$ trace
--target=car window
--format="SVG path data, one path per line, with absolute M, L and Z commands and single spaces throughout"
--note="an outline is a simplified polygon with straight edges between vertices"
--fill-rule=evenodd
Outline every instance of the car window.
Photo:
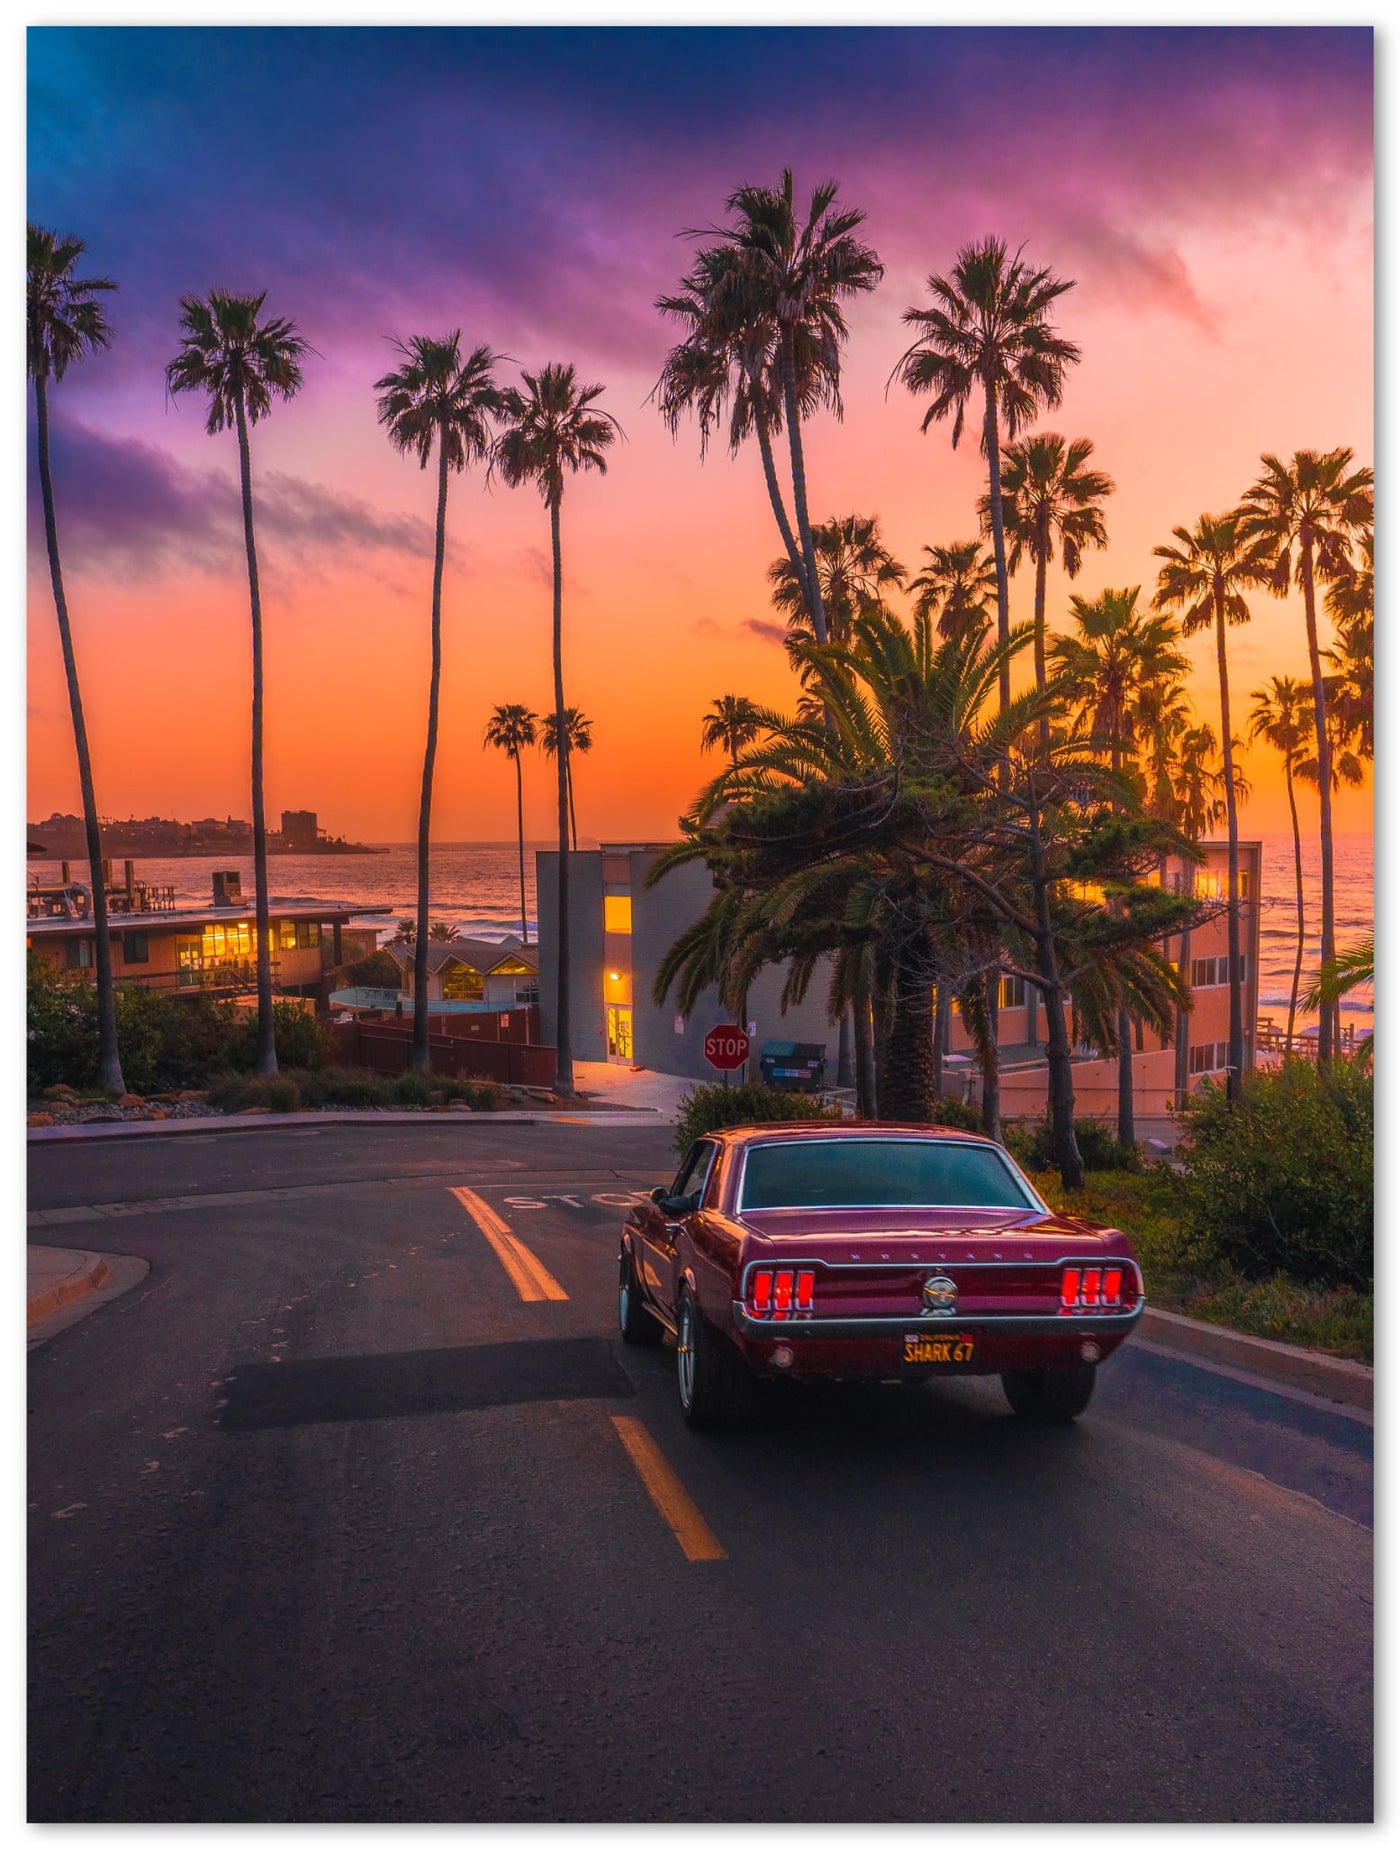
M 952 1141 L 849 1139 L 752 1146 L 746 1156 L 740 1210 L 791 1207 L 1039 1207 L 1039 1203 L 1008 1162 L 988 1146 Z
M 684 1206 L 678 1211 L 688 1213 L 698 1211 L 716 1146 L 701 1141 L 695 1145 L 687 1157 L 672 1187 L 672 1196 L 684 1198 Z

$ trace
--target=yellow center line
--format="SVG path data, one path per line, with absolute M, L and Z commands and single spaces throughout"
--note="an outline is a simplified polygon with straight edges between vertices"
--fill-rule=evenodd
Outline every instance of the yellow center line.
M 523 1301 L 567 1301 L 569 1295 L 524 1243 L 514 1236 L 507 1225 L 481 1197 L 465 1187 L 455 1187 L 450 1190 L 471 1217 L 496 1254 Z
M 613 1415 L 611 1420 L 655 1506 L 674 1534 L 687 1559 L 691 1561 L 724 1560 L 727 1555 L 641 1420 L 631 1417 Z

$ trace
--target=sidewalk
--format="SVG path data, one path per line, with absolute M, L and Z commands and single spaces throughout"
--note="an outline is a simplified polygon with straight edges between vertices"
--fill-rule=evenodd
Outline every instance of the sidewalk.
M 698 1082 L 645 1069 L 634 1070 L 618 1063 L 574 1061 L 574 1079 L 576 1091 L 589 1095 L 592 1104 L 614 1108 L 653 1111 L 666 1123 L 674 1123 L 681 1099 Z
M 142 1280 L 150 1270 L 146 1260 L 131 1256 L 27 1245 L 27 1335 L 30 1348 L 72 1324 Z

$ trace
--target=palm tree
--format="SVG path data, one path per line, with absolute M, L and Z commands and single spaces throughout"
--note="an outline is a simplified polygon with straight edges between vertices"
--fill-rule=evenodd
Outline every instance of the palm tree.
M 265 1076 L 277 1073 L 271 974 L 267 857 L 263 783 L 263 688 L 262 615 L 254 530 L 249 427 L 270 414 L 274 398 L 290 401 L 302 385 L 302 360 L 312 350 L 291 320 L 275 316 L 259 321 L 267 293 L 241 295 L 215 288 L 204 297 L 188 294 L 181 296 L 181 348 L 164 372 L 170 394 L 203 391 L 210 402 L 205 426 L 211 436 L 232 428 L 237 438 L 252 629 L 252 814 L 257 957 L 258 1044 L 256 1070 Z
M 718 244 L 702 248 L 678 298 L 660 298 L 658 307 L 690 323 L 691 337 L 671 353 L 659 387 L 664 409 L 690 403 L 712 420 L 726 393 L 717 380 L 737 358 L 744 381 L 743 415 L 769 436 L 776 427 L 775 408 L 780 403 L 788 437 L 794 519 L 789 523 L 779 500 L 774 506 L 792 566 L 806 584 L 812 631 L 820 642 L 827 637 L 813 529 L 808 510 L 802 422 L 818 404 L 840 413 L 840 358 L 847 332 L 842 303 L 875 288 L 884 271 L 874 252 L 854 235 L 866 216 L 857 208 L 835 208 L 838 182 L 825 180 L 812 192 L 805 221 L 797 217 L 792 170 L 784 168 L 777 187 L 743 185 L 726 202 L 734 222 L 717 230 Z
M 1294 971 L 1290 994 L 1286 1046 L 1291 1053 L 1305 939 L 1304 888 L 1300 830 L 1295 783 L 1310 735 L 1307 708 L 1307 689 L 1293 677 L 1273 676 L 1264 686 L 1254 692 L 1249 737 L 1269 743 L 1282 758 L 1293 833 L 1297 938 Z
M 115 999 L 100 829 L 86 725 L 60 559 L 50 458 L 48 381 L 62 379 L 69 365 L 110 344 L 110 330 L 98 295 L 118 286 L 108 278 L 78 278 L 73 272 L 86 247 L 82 241 L 31 225 L 27 225 L 27 372 L 34 383 L 39 471 L 48 558 L 60 637 L 77 758 L 92 892 L 98 1020 L 97 1085 L 105 1092 L 118 1096 L 126 1091 L 118 1049 Z
M 988 466 L 989 514 L 997 582 L 998 638 L 1004 643 L 1009 633 L 1009 603 L 999 450 L 1002 428 L 1010 441 L 1042 409 L 1060 404 L 1065 368 L 1079 361 L 1079 348 L 1056 334 L 1048 318 L 1054 302 L 1075 284 L 1023 264 L 1019 253 L 1009 261 L 1006 241 L 990 237 L 960 250 L 951 277 L 931 274 L 926 284 L 935 301 L 930 308 L 906 308 L 901 319 L 920 333 L 892 372 L 913 395 L 935 394 L 921 428 L 953 414 L 952 445 L 957 448 L 968 402 L 979 385 L 982 393 L 982 451 Z M 1010 703 L 1010 659 L 1004 661 L 1000 696 L 1003 707 Z
M 1167 756 L 1165 801 L 1157 812 L 1174 825 L 1188 842 L 1196 843 L 1225 820 L 1225 775 L 1213 728 L 1204 723 L 1196 726 L 1185 725 Z M 1174 1084 L 1178 1101 L 1185 1099 L 1190 1085 L 1188 1010 L 1184 1003 L 1177 1010 L 1174 1026 L 1175 1069 Z M 1191 928 L 1189 918 L 1181 931 L 1177 967 L 1184 984 L 1189 979 L 1191 959 Z M 1238 793 L 1242 782 L 1237 771 L 1235 780 Z
M 455 934 L 451 926 L 444 922 L 435 922 L 429 928 L 428 937 L 431 943 L 449 943 L 453 941 Z M 410 933 L 410 938 L 415 934 Z
M 906 571 L 883 543 L 877 516 L 866 517 L 853 514 L 818 524 L 813 530 L 813 543 L 828 640 L 842 645 L 849 639 L 856 616 L 882 605 L 885 590 L 903 585 Z M 768 568 L 773 602 L 795 632 L 813 633 L 803 577 L 785 555 Z
M 1079 710 L 1080 724 L 1096 748 L 1107 753 L 1114 776 L 1125 770 L 1125 757 L 1135 752 L 1146 715 L 1154 710 L 1159 688 L 1179 681 L 1190 665 L 1175 646 L 1178 633 L 1172 621 L 1137 611 L 1138 586 L 1105 591 L 1092 603 L 1074 595 L 1070 601 L 1078 622 L 1076 632 L 1057 638 L 1051 653 L 1059 669 L 1062 699 Z M 1118 1139 L 1125 1150 L 1135 1144 L 1132 1024 L 1126 998 L 1119 1001 L 1116 1030 L 1119 1086 Z
M 923 570 L 910 580 L 909 589 L 918 594 L 914 608 L 920 617 L 936 619 L 938 633 L 946 639 L 958 639 L 981 628 L 997 590 L 995 561 L 976 540 L 952 545 L 922 547 L 927 562 Z
M 1102 503 L 1116 486 L 1108 475 L 1086 467 L 1094 447 L 1087 437 L 1067 441 L 1059 433 L 1044 432 L 1008 445 L 1002 462 L 1001 485 L 1004 532 L 1010 543 L 1006 569 L 1013 574 L 1026 556 L 1035 566 L 1034 621 L 1034 663 L 1037 688 L 1045 687 L 1045 614 L 1047 569 L 1058 547 L 1063 568 L 1070 580 L 1077 576 L 1086 547 L 1106 548 L 1108 542 Z M 978 504 L 984 533 L 991 532 L 992 512 L 990 496 L 983 496 Z
M 1157 608 L 1181 611 L 1182 633 L 1188 636 L 1207 626 L 1214 626 L 1224 762 L 1228 855 L 1229 1045 L 1226 1094 L 1234 1101 L 1242 1095 L 1245 1055 L 1239 900 L 1238 814 L 1228 676 L 1227 625 L 1242 625 L 1251 619 L 1243 590 L 1264 583 L 1263 553 L 1257 540 L 1247 539 L 1237 513 L 1220 516 L 1200 515 L 1194 529 L 1173 528 L 1178 545 L 1154 547 L 1154 556 L 1163 560 L 1154 601 Z
M 558 778 L 558 869 L 556 1090 L 566 1097 L 573 1092 L 569 981 L 568 863 L 570 846 L 568 803 L 569 738 L 563 680 L 561 511 L 566 475 L 591 470 L 606 474 L 606 452 L 621 430 L 615 418 L 594 408 L 603 385 L 580 386 L 573 365 L 550 363 L 537 374 L 522 373 L 525 389 L 511 388 L 505 393 L 504 426 L 496 441 L 492 462 L 510 487 L 534 481 L 550 513 L 553 572 L 553 659 Z
M 437 744 L 441 671 L 441 611 L 449 473 L 490 457 L 491 420 L 501 414 L 504 400 L 491 371 L 500 357 L 481 344 L 462 359 L 460 329 L 444 337 L 412 336 L 408 342 L 394 341 L 403 363 L 377 381 L 378 418 L 395 450 L 414 455 L 425 470 L 437 448 L 438 480 L 431 614 L 431 657 L 426 744 L 420 794 L 417 851 L 418 892 L 414 974 L 414 1012 L 410 1069 L 426 1075 L 431 1069 L 428 1030 L 428 931 L 431 805 Z
M 1373 621 L 1341 631 L 1336 647 L 1323 650 L 1322 655 L 1332 672 L 1324 677 L 1329 711 L 1335 719 L 1341 740 L 1348 746 L 1354 745 L 1361 758 L 1370 762 L 1374 756 L 1374 666 L 1373 643 L 1374 625 Z
M 393 942 L 405 945 L 414 944 L 418 935 L 416 921 L 410 917 L 398 921 L 394 935 Z
M 1354 566 L 1353 541 L 1374 522 L 1374 478 L 1371 469 L 1352 469 L 1352 450 L 1342 447 L 1328 452 L 1298 451 L 1287 466 L 1274 455 L 1262 455 L 1263 473 L 1242 499 L 1241 537 L 1259 544 L 1270 569 L 1269 587 L 1281 598 L 1295 581 L 1302 590 L 1312 684 L 1314 724 L 1319 772 L 1321 867 L 1321 961 L 1325 965 L 1335 960 L 1334 852 L 1331 797 L 1333 785 L 1325 683 L 1317 628 L 1316 580 L 1343 581 Z M 1339 1014 L 1335 1004 L 1325 1001 L 1319 1021 L 1318 1060 L 1324 1064 L 1339 1047 Z
M 570 706 L 565 709 L 568 759 L 566 775 L 570 821 L 573 848 L 577 852 L 578 838 L 575 808 L 573 774 L 573 759 L 575 755 L 588 753 L 593 746 L 592 723 L 577 707 Z M 556 718 L 553 713 L 544 715 L 541 741 L 544 754 L 550 758 L 555 757 L 557 750 Z
M 702 720 L 701 750 L 722 749 L 728 753 L 732 766 L 737 766 L 739 752 L 758 737 L 763 725 L 761 711 L 752 700 L 744 696 L 727 694 L 716 698 Z
M 536 742 L 538 716 L 522 704 L 496 705 L 484 731 L 484 747 L 495 747 L 504 751 L 514 762 L 517 786 L 517 813 L 518 859 L 522 938 L 525 944 L 529 944 L 523 837 L 523 784 L 521 758 L 523 750 Z

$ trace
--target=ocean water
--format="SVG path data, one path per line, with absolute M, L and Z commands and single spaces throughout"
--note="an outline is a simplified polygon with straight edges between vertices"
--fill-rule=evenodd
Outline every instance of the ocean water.
M 514 843 L 439 843 L 432 848 L 430 917 L 467 934 L 496 939 L 521 929 L 517 852 Z M 416 849 L 400 842 L 370 856 L 272 856 L 269 865 L 270 891 L 280 897 L 309 896 L 392 909 L 381 925 L 381 939 L 392 935 L 395 920 L 414 916 L 416 905 Z M 1261 923 L 1260 1012 L 1285 1025 L 1296 941 L 1292 835 L 1285 833 L 1262 836 L 1264 913 Z M 1349 833 L 1336 838 L 1335 864 L 1338 946 L 1347 947 L 1372 929 L 1374 906 L 1373 837 Z M 137 876 L 152 884 L 173 886 L 179 905 L 207 904 L 212 896 L 212 870 L 225 867 L 240 870 L 245 895 L 252 896 L 252 856 L 216 856 L 137 861 Z M 1316 975 L 1318 958 L 1320 851 L 1317 839 L 1303 836 L 1306 933 L 1301 990 L 1304 994 Z M 1372 1026 L 1372 996 L 1369 988 L 1356 991 L 1343 1000 L 1344 1021 L 1354 1022 L 1358 1033 Z M 533 848 L 551 843 L 525 844 L 526 907 L 531 941 L 537 936 Z M 29 878 L 58 879 L 57 862 L 36 860 L 29 863 Z M 1316 1018 L 1300 1015 L 1300 1027 Z

